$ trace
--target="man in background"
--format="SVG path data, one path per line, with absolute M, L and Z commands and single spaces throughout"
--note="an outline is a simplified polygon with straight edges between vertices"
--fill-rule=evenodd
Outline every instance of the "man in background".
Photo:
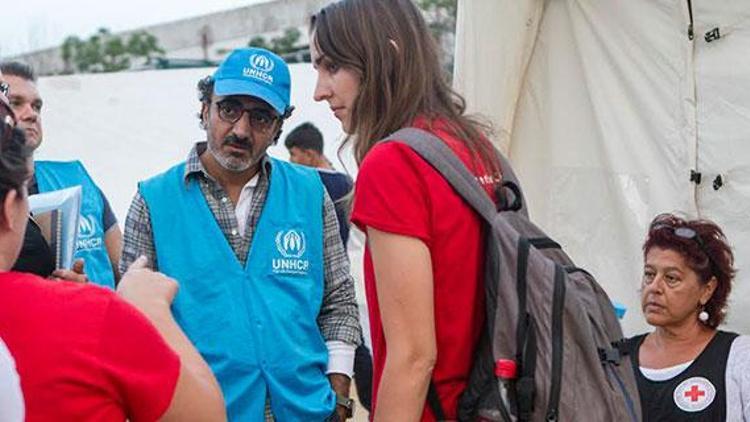
M 349 234 L 348 203 L 345 198 L 351 192 L 353 185 L 352 178 L 346 174 L 335 171 L 331 163 L 323 153 L 324 143 L 322 133 L 309 121 L 298 126 L 289 133 L 285 139 L 285 145 L 289 152 L 291 162 L 301 165 L 317 169 L 323 183 L 335 205 L 336 212 L 339 225 L 339 229 L 343 244 L 346 246 Z
M 350 231 L 349 212 L 349 203 L 347 199 L 353 188 L 353 180 L 349 175 L 335 171 L 331 163 L 324 154 L 324 144 L 323 135 L 317 127 L 309 122 L 305 122 L 291 131 L 285 139 L 285 145 L 289 152 L 291 162 L 301 165 L 315 168 L 318 172 L 325 188 L 334 203 L 339 226 L 339 231 L 343 244 L 347 245 Z M 354 377 L 358 396 L 362 405 L 369 412 L 371 407 L 372 361 L 370 353 L 363 338 L 356 350 L 354 364 Z
M 28 186 L 29 194 L 42 193 L 80 185 L 83 193 L 75 258 L 78 262 L 73 266 L 76 272 L 85 272 L 89 279 L 98 284 L 112 288 L 119 277 L 117 267 L 120 257 L 122 245 L 122 233 L 107 199 L 92 179 L 80 161 L 63 162 L 59 161 L 38 161 L 34 161 L 35 173 Z M 33 68 L 21 62 L 6 62 L 0 64 L 0 68 L 10 89 L 9 100 L 17 119 L 17 126 L 25 132 L 27 144 L 35 150 L 40 146 L 43 140 L 42 114 L 43 100 L 37 88 L 37 79 Z M 21 254 L 12 269 L 19 271 L 31 272 L 44 277 L 50 276 L 55 269 L 54 257 L 33 218 L 28 225 Z

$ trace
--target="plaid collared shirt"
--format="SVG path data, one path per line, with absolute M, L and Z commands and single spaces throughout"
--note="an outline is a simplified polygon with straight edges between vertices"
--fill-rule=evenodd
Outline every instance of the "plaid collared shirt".
M 334 204 L 324 189 L 323 223 L 324 247 L 324 297 L 317 321 L 318 326 L 325 341 L 340 341 L 354 345 L 360 342 L 360 329 L 353 280 L 350 274 L 348 257 L 340 239 Z M 268 193 L 269 181 L 272 176 L 272 164 L 266 155 L 262 160 L 258 183 L 253 193 L 244 236 L 240 234 L 233 204 L 225 190 L 206 170 L 199 157 L 206 149 L 206 142 L 200 142 L 193 147 L 188 156 L 185 168 L 185 182 L 195 178 L 224 236 L 240 262 L 244 267 L 256 227 Z M 130 207 L 126 220 L 122 256 L 119 267 L 123 273 L 133 261 L 143 254 L 147 257 L 152 268 L 158 270 L 149 210 L 143 197 L 137 192 Z
M 354 345 L 360 343 L 360 328 L 353 281 L 350 272 L 348 257 L 340 239 L 334 204 L 324 189 L 323 223 L 324 247 L 324 296 L 317 323 L 325 341 L 340 341 Z M 188 156 L 185 168 L 185 181 L 196 177 L 203 194 L 226 239 L 240 262 L 245 265 L 252 240 L 268 192 L 269 182 L 272 172 L 272 165 L 267 156 L 262 160 L 258 183 L 253 194 L 244 237 L 240 235 L 233 204 L 225 190 L 206 170 L 200 160 L 200 156 L 206 149 L 206 142 L 200 142 L 193 147 Z M 125 227 L 122 256 L 119 267 L 123 273 L 133 261 L 143 254 L 147 257 L 153 269 L 158 270 L 149 211 L 144 199 L 137 191 L 125 220 Z

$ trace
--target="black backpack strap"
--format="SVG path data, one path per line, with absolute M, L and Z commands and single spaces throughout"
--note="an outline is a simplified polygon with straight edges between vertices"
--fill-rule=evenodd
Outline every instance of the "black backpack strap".
M 559 404 L 561 392 L 564 347 L 563 343 L 564 333 L 563 316 L 566 291 L 565 277 L 566 271 L 560 264 L 555 264 L 554 284 L 552 310 L 551 345 L 552 352 L 551 369 L 551 383 L 547 413 L 546 419 L 548 422 L 557 421 L 559 416 Z
M 396 141 L 407 145 L 438 171 L 461 197 L 487 222 L 491 223 L 497 211 L 495 205 L 475 177 L 455 154 L 441 139 L 426 131 L 415 128 L 404 128 L 388 136 L 382 142 Z
M 528 238 L 520 237 L 518 243 L 516 284 L 518 301 L 518 318 L 516 330 L 516 361 L 519 366 L 520 375 L 515 384 L 517 412 L 518 420 L 524 422 L 530 420 L 533 412 L 536 393 L 534 378 L 536 369 L 537 342 L 536 337 L 536 324 L 532 315 L 527 312 L 527 278 L 528 260 L 531 244 Z
M 434 382 L 430 380 L 428 389 L 427 398 L 427 402 L 435 417 L 437 421 L 443 421 L 447 420 L 440 401 Z

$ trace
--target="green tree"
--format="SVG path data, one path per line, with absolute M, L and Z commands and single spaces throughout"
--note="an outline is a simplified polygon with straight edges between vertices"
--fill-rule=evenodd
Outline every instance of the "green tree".
M 158 39 L 153 35 L 145 31 L 137 31 L 131 35 L 127 43 L 127 52 L 134 57 L 138 57 L 145 58 L 149 63 L 153 57 L 164 56 L 165 52 L 158 44 Z
M 76 36 L 68 36 L 64 41 L 61 48 L 61 54 L 65 67 L 65 73 L 72 73 L 75 68 L 75 60 L 82 48 L 83 41 Z
M 271 41 L 272 50 L 278 54 L 284 54 L 289 53 L 294 51 L 298 48 L 297 44 L 301 36 L 300 31 L 296 28 L 287 28 L 282 36 L 273 38 Z
M 109 32 L 106 28 L 100 28 L 97 32 L 79 46 L 75 56 L 75 61 L 78 71 L 83 72 L 95 72 L 99 71 L 103 68 L 102 61 L 103 52 L 102 49 L 102 38 L 108 36 Z
M 157 38 L 144 31 L 139 31 L 132 34 L 126 42 L 119 36 L 112 34 L 107 28 L 101 28 L 85 41 L 75 36 L 68 36 L 61 47 L 61 57 L 65 64 L 65 73 L 80 72 L 111 72 L 120 71 L 130 68 L 133 59 L 145 59 L 148 63 L 153 57 L 164 55 L 164 50 L 159 47 Z
M 281 36 L 271 38 L 270 41 L 261 36 L 254 37 L 249 41 L 248 46 L 253 47 L 265 48 L 279 55 L 283 55 L 297 51 L 299 48 L 298 42 L 301 37 L 301 32 L 296 28 L 287 28 Z
M 271 47 L 264 37 L 260 36 L 254 36 L 248 43 L 248 47 L 252 47 L 263 48 L 271 51 Z
M 417 4 L 424 11 L 429 26 L 437 40 L 442 40 L 445 36 L 455 33 L 457 10 L 457 0 L 417 0 Z
M 125 70 L 130 67 L 130 58 L 126 47 L 121 38 L 117 37 L 111 37 L 104 42 L 102 58 L 101 62 L 104 72 L 112 72 Z
M 421 8 L 428 23 L 428 25 L 436 41 L 443 51 L 443 57 L 444 69 L 449 79 L 452 77 L 454 47 L 457 13 L 457 0 L 417 0 L 417 5 Z

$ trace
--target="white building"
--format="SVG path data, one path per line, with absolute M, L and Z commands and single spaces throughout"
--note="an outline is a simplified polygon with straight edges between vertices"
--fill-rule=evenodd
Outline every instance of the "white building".
M 301 42 L 306 43 L 309 17 L 331 0 L 272 0 L 268 2 L 181 20 L 139 28 L 114 34 L 126 38 L 130 34 L 137 31 L 145 31 L 155 36 L 166 53 L 166 58 L 220 60 L 230 50 L 239 47 L 246 46 L 250 39 L 258 35 L 270 37 L 281 34 L 288 28 L 298 28 L 302 34 Z M 55 47 L 6 58 L 8 60 L 20 60 L 33 66 L 39 75 L 50 75 L 63 73 L 65 66 L 61 56 L 61 47 Z

